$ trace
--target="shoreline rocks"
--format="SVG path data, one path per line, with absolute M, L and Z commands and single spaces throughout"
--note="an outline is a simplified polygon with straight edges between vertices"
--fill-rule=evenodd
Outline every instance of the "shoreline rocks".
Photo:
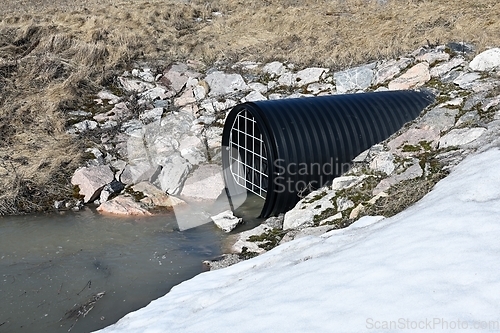
M 276 61 L 265 64 L 246 62 L 229 65 L 217 64 L 202 74 L 192 62 L 173 64 L 162 72 L 140 66 L 118 77 L 121 92 L 102 91 L 97 96 L 92 110 L 72 110 L 76 122 L 67 131 L 73 136 L 101 132 L 101 143 L 92 148 L 94 158 L 87 161 L 86 171 L 92 168 L 103 172 L 85 176 L 83 170 L 74 173 L 86 204 L 98 198 L 103 206 L 115 193 L 105 186 L 117 181 L 123 183 L 125 189 L 120 192 L 114 202 L 124 202 L 123 206 L 139 209 L 130 203 L 131 197 L 141 207 L 151 211 L 158 207 L 181 204 L 174 196 L 204 202 L 214 202 L 224 189 L 221 166 L 221 137 L 225 118 L 232 107 L 243 102 L 269 99 L 292 98 L 384 90 L 421 88 L 431 90 L 436 96 L 436 103 L 430 107 L 415 121 L 384 142 L 372 147 L 356 158 L 352 169 L 345 175 L 336 179 L 331 186 L 316 191 L 303 198 L 284 218 L 284 227 L 262 227 L 258 234 L 245 234 L 243 243 L 253 236 L 266 234 L 273 239 L 272 244 L 279 238 L 288 239 L 299 230 L 324 226 L 334 228 L 345 227 L 378 205 L 388 206 L 396 187 L 414 183 L 416 188 L 422 184 L 435 182 L 436 175 L 445 173 L 467 155 L 494 142 L 500 116 L 500 99 L 498 95 L 500 62 L 500 48 L 487 50 L 472 58 L 473 46 L 466 44 L 451 44 L 434 47 L 424 47 L 396 60 L 385 60 L 335 72 L 327 68 L 314 67 L 296 70 L 293 65 Z M 260 253 L 263 247 L 247 245 L 238 246 L 238 251 L 251 248 Z M 127 191 L 141 193 L 135 199 Z

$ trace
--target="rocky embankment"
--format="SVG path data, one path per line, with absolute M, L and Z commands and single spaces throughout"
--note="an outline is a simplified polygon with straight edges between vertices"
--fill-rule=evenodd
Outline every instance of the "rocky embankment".
M 87 149 L 88 157 L 87 163 L 75 172 L 72 181 L 80 198 L 76 205 L 95 203 L 102 213 L 137 215 L 148 215 L 158 209 L 173 207 L 187 201 L 214 201 L 223 191 L 224 185 L 221 173 L 221 136 L 225 117 L 232 107 L 242 102 L 286 98 L 305 98 L 319 95 L 403 89 L 429 89 L 436 95 L 436 103 L 427 108 L 420 117 L 387 140 L 358 155 L 351 170 L 328 186 L 310 193 L 284 216 L 269 219 L 255 229 L 236 235 L 232 249 L 236 254 L 225 256 L 228 264 L 261 253 L 283 241 L 347 226 L 363 215 L 392 216 L 422 197 L 459 162 L 469 154 L 497 144 L 500 125 L 500 49 L 495 48 L 476 55 L 473 46 L 465 43 L 451 43 L 443 46 L 420 48 L 407 56 L 397 59 L 372 63 L 334 73 L 327 68 L 310 68 L 296 70 L 293 64 L 241 62 L 233 65 L 219 64 L 209 69 L 197 62 L 176 63 L 163 70 L 141 66 L 116 78 L 116 86 L 101 92 L 84 108 L 70 112 L 73 122 L 67 131 L 76 136 L 99 138 L 95 145 Z M 74 199 L 54 203 L 58 209 L 75 207 Z M 210 267 L 215 268 L 225 264 L 212 262 Z

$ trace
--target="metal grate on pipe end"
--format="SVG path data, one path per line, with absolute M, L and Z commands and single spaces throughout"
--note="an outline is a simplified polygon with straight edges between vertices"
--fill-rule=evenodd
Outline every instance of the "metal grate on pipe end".
M 229 146 L 230 173 L 236 183 L 251 192 L 264 199 L 266 198 L 268 186 L 268 160 L 263 139 L 256 122 L 252 115 L 245 109 L 244 109 L 237 114 L 230 131 Z

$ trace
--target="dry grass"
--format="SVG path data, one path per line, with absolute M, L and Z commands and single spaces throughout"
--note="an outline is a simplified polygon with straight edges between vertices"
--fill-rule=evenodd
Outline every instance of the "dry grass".
M 130 1 L 96 0 L 79 1 L 67 0 L 42 0 L 34 1 L 4 0 L 0 2 L 0 109 L 0 215 L 41 210 L 52 200 L 68 193 L 67 178 L 78 164 L 82 143 L 69 138 L 64 132 L 66 123 L 65 112 L 76 108 L 101 86 L 109 82 L 116 70 L 130 65 L 132 60 L 161 61 L 166 64 L 175 60 L 195 59 L 210 64 L 216 61 L 258 60 L 262 61 L 275 60 L 290 61 L 300 66 L 319 65 L 337 69 L 377 59 L 396 57 L 427 43 L 439 43 L 462 40 L 474 43 L 480 49 L 500 45 L 500 4 L 493 0 L 460 1 L 456 0 L 389 0 L 384 6 L 368 0 L 252 0 L 176 1 L 170 0 Z M 215 16 L 212 12 L 220 12 L 223 16 Z

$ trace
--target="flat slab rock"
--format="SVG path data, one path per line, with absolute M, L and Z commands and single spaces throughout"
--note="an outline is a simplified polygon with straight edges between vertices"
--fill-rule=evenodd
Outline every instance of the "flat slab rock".
M 159 189 L 155 186 L 147 182 L 142 182 L 132 186 L 133 191 L 144 193 L 145 197 L 139 201 L 149 207 L 159 207 L 171 209 L 179 205 L 185 205 L 186 202 L 178 198 L 169 195 Z
M 216 225 L 225 232 L 229 232 L 233 230 L 236 226 L 242 223 L 242 218 L 239 218 L 233 215 L 233 213 L 231 210 L 227 210 L 214 216 L 211 216 L 211 218 Z
M 119 196 L 106 202 L 101 204 L 97 209 L 100 213 L 115 215 L 130 216 L 148 216 L 152 215 L 149 211 L 142 206 L 141 203 L 136 202 L 132 197 L 126 196 Z
M 431 78 L 429 70 L 429 64 L 424 62 L 416 65 L 410 68 L 409 70 L 399 77 L 391 81 L 388 86 L 389 90 L 404 90 L 419 87 L 428 82 Z

